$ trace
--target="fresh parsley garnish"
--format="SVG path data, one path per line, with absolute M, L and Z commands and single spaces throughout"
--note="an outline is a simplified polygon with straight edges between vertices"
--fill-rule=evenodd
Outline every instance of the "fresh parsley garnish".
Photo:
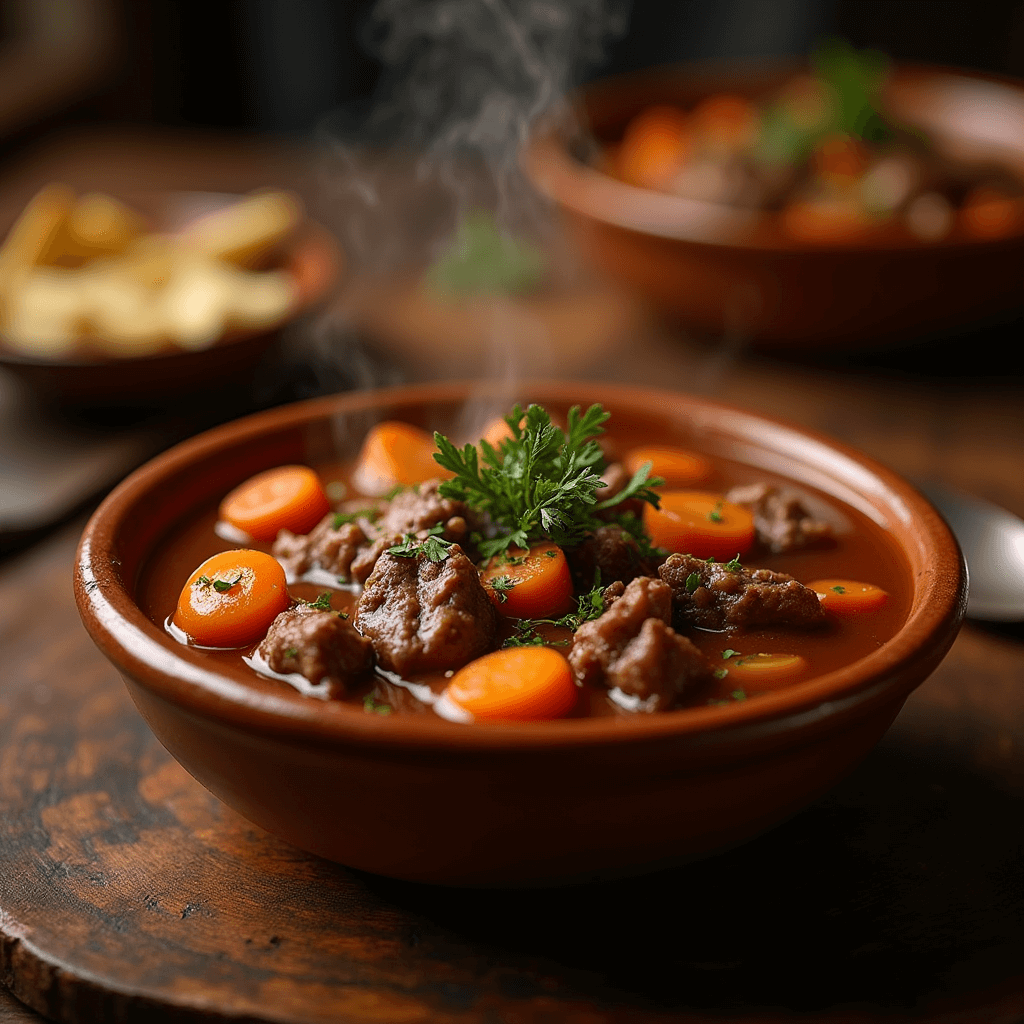
M 297 658 L 299 652 L 296 647 L 290 647 L 285 650 L 284 655 L 287 658 L 292 659 Z
M 703 584 L 698 573 L 692 571 L 688 576 L 685 582 L 685 589 L 688 594 L 692 594 Z
M 367 694 L 363 700 L 364 711 L 380 715 L 387 715 L 391 713 L 393 709 L 389 704 L 378 700 L 371 694 Z
M 738 651 L 733 649 L 726 649 L 722 651 L 722 660 L 728 660 L 729 658 L 742 654 Z
M 747 699 L 747 695 L 744 689 L 737 689 L 732 691 L 730 695 L 732 699 L 738 701 L 742 701 Z
M 211 579 L 204 574 L 197 578 L 194 585 L 205 586 L 211 586 Z
M 836 585 L 831 588 L 832 591 L 841 594 L 846 594 L 846 588 L 840 585 Z
M 726 571 L 735 572 L 741 571 L 742 567 L 740 560 L 740 552 L 735 557 L 728 562 L 723 564 Z
M 494 592 L 500 604 L 507 602 L 507 593 L 517 585 L 518 581 L 507 575 L 503 575 L 491 578 L 488 582 L 490 587 Z
M 713 674 L 716 679 L 720 680 L 724 678 L 729 674 L 729 670 L 725 668 L 719 668 L 715 670 Z
M 543 636 L 531 629 L 520 631 L 517 623 L 517 632 L 505 640 L 502 646 L 505 648 L 511 647 L 532 646 L 541 646 L 546 644 L 547 642 Z
M 338 530 L 342 526 L 356 522 L 360 518 L 365 518 L 372 521 L 379 517 L 380 513 L 378 509 L 370 508 L 349 512 L 335 512 L 332 523 L 333 529 Z
M 530 405 L 525 411 L 517 404 L 506 419 L 512 434 L 496 447 L 482 439 L 479 450 L 470 443 L 460 450 L 446 436 L 435 432 L 435 461 L 455 476 L 439 485 L 440 495 L 463 501 L 489 518 L 499 536 L 480 539 L 480 553 L 485 559 L 511 547 L 528 548 L 531 542 L 546 538 L 561 546 L 572 546 L 605 523 L 595 514 L 634 498 L 658 505 L 658 495 L 650 488 L 660 485 L 660 479 L 649 479 L 650 464 L 643 465 L 619 493 L 599 503 L 595 492 L 605 484 L 599 475 L 604 463 L 603 451 L 596 440 L 609 416 L 597 403 L 582 413 L 578 406 L 569 410 L 566 432 L 552 424 L 549 414 L 539 405 Z
M 724 504 L 722 500 L 718 500 L 711 512 L 708 513 L 707 520 L 717 523 L 721 523 L 723 519 L 721 512 Z
M 315 601 L 309 602 L 305 602 L 308 606 L 315 610 L 322 611 L 332 611 L 331 600 L 331 592 L 325 591 L 318 596 Z
M 236 579 L 229 581 L 218 579 L 212 580 L 212 585 L 215 591 L 219 593 L 225 593 L 242 580 L 242 574 L 240 573 Z
M 387 549 L 388 553 L 400 557 L 416 557 L 421 551 L 427 559 L 433 562 L 439 562 L 445 560 L 449 554 L 449 550 L 454 542 L 448 541 L 439 536 L 444 530 L 444 524 L 438 524 L 428 530 L 426 537 L 420 538 L 413 534 L 406 533 L 402 542 Z
M 568 629 L 574 632 L 585 622 L 599 618 L 605 610 L 605 604 L 603 596 L 603 588 L 598 581 L 591 590 L 578 596 L 576 610 L 565 614 L 557 619 L 520 619 L 515 622 L 518 639 L 514 642 L 506 641 L 505 646 L 521 646 L 525 644 L 542 644 L 547 642 L 536 632 L 539 625 L 548 625 Z M 566 642 L 559 640 L 558 646 Z

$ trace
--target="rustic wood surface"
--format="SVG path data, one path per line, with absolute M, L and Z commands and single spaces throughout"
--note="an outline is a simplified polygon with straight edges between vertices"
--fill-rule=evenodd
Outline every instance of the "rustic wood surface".
M 850 778 L 819 803 L 756 842 L 686 869 L 613 884 L 536 892 L 460 891 L 396 882 L 356 873 L 295 851 L 240 819 L 206 793 L 157 744 L 79 623 L 71 593 L 71 566 L 80 520 L 0 564 L 0 977 L 19 1000 L 0 996 L 0 1024 L 50 1018 L 66 1022 L 204 1020 L 612 1024 L 724 1020 L 825 1022 L 941 1021 L 947 1024 L 1024 1021 L 1024 627 L 966 626 L 946 661 L 911 699 L 882 743 Z M 585 368 L 587 375 L 685 388 L 790 417 L 855 444 L 911 477 L 942 479 L 1024 514 L 1024 358 L 1014 349 L 995 368 L 986 360 L 1009 332 L 1001 328 L 879 355 L 838 353 L 795 359 L 747 353 L 739 345 L 696 343 L 639 322 L 620 353 L 603 348 Z

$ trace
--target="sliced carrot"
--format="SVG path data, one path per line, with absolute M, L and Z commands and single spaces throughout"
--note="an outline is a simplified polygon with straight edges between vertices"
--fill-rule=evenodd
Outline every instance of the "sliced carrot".
M 761 689 L 769 689 L 787 684 L 808 671 L 808 661 L 799 655 L 784 653 L 754 653 L 752 654 L 736 654 L 725 662 L 729 680 L 737 685 L 750 686 Z
M 707 460 L 696 454 L 680 448 L 665 446 L 642 446 L 628 450 L 623 461 L 627 470 L 633 475 L 644 463 L 651 463 L 650 477 L 663 477 L 666 487 L 689 487 L 704 481 L 712 474 L 712 467 Z
M 512 430 L 504 418 L 498 417 L 488 423 L 481 436 L 481 440 L 485 440 L 493 447 L 497 449 L 502 442 L 513 437 Z
M 825 579 L 806 584 L 808 588 L 816 592 L 824 609 L 839 615 L 854 614 L 873 611 L 885 604 L 888 598 L 888 593 L 873 584 L 845 579 Z
M 550 542 L 542 542 L 533 545 L 527 550 L 512 548 L 505 554 L 494 556 L 481 573 L 481 581 L 498 610 L 504 615 L 515 618 L 534 619 L 560 616 L 573 609 L 573 588 L 570 571 L 562 548 Z
M 990 187 L 981 186 L 973 190 L 966 198 L 960 213 L 960 218 L 964 231 L 972 237 L 982 239 L 994 239 L 1008 236 L 1021 228 L 1024 220 L 1024 204 L 1021 200 L 1008 197 L 1005 193 Z
M 307 533 L 330 511 L 330 504 L 316 473 L 308 467 L 297 465 L 288 465 L 265 471 L 247 480 L 228 494 L 220 504 L 219 517 L 257 540 L 267 542 L 274 540 L 280 529 L 288 529 L 295 533 Z
M 692 114 L 694 136 L 709 149 L 718 152 L 736 152 L 743 149 L 754 141 L 759 121 L 759 114 L 756 106 L 746 97 L 729 94 L 718 94 L 706 98 L 695 107 Z
M 674 552 L 684 552 L 703 558 L 713 557 L 720 560 L 727 560 L 747 552 L 753 544 L 755 534 L 752 514 L 744 508 L 726 501 L 719 494 L 694 491 L 671 491 L 661 494 L 660 509 L 645 504 L 644 513 L 645 524 L 654 544 Z
M 455 705 L 479 719 L 534 720 L 558 718 L 570 711 L 576 702 L 578 693 L 566 659 L 558 652 L 546 647 L 521 647 L 499 650 L 470 663 L 455 673 L 444 693 Z
M 634 117 L 626 128 L 619 151 L 619 174 L 627 182 L 649 188 L 661 188 L 667 185 L 688 159 L 689 139 L 687 114 L 677 107 L 661 105 L 649 108 Z
M 353 482 L 358 490 L 367 495 L 380 496 L 399 486 L 408 487 L 432 478 L 451 476 L 432 459 L 436 446 L 432 435 L 419 428 L 400 421 L 385 421 L 374 426 L 366 436 L 353 477 Z
M 815 170 L 821 179 L 839 188 L 849 188 L 864 175 L 871 159 L 867 148 L 863 142 L 845 133 L 833 132 L 824 137 L 816 148 L 812 158 Z
M 277 615 L 288 607 L 290 602 L 283 568 L 271 555 L 255 550 L 240 549 L 220 553 L 208 559 L 194 571 L 181 592 L 173 619 L 174 624 L 198 644 L 211 647 L 232 648 L 245 646 L 261 638 Z

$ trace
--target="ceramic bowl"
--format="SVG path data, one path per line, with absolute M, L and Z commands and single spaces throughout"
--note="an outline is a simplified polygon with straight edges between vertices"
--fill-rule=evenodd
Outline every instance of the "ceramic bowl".
M 830 344 L 859 349 L 954 329 L 1024 309 L 1017 268 L 1024 254 L 1024 229 L 997 240 L 970 239 L 954 233 L 934 244 L 887 235 L 834 244 L 801 243 L 785 236 L 776 214 L 693 200 L 632 186 L 600 170 L 591 148 L 616 141 L 632 116 L 654 104 L 668 102 L 688 108 L 710 93 L 731 92 L 756 98 L 774 90 L 798 68 L 786 67 L 733 73 L 672 67 L 595 82 L 578 94 L 580 120 L 594 136 L 585 143 L 578 129 L 561 122 L 540 133 L 526 154 L 526 166 L 536 186 L 559 206 L 580 251 L 593 259 L 600 268 L 691 329 L 750 341 L 762 347 L 797 348 Z M 996 161 L 1020 172 L 1024 166 L 1024 87 L 1015 82 L 988 79 L 940 69 L 906 66 L 897 69 L 888 88 L 887 107 L 904 122 L 924 128 L 948 148 L 968 158 Z
M 325 298 L 341 273 L 344 258 L 334 237 L 320 225 L 308 220 L 300 224 L 271 265 L 286 271 L 295 282 L 294 301 L 282 320 L 270 328 L 231 329 L 215 343 L 200 349 L 188 350 L 169 347 L 145 356 L 99 356 L 87 353 L 54 359 L 32 356 L 5 346 L 0 336 L 0 366 L 45 400 L 73 406 L 140 405 L 164 402 L 201 388 L 210 388 L 241 377 L 253 370 L 280 336 L 283 325 L 308 312 Z M 201 193 L 169 193 L 149 201 L 161 213 L 164 207 L 190 209 L 202 200 L 212 209 L 239 197 L 213 196 Z
M 83 533 L 75 570 L 75 594 L 86 629 L 123 677 L 133 699 L 161 742 L 197 780 L 242 815 L 302 849 L 363 870 L 404 879 L 459 885 L 526 885 L 620 875 L 706 855 L 754 837 L 809 804 L 853 768 L 885 732 L 911 691 L 936 667 L 957 634 L 965 606 L 966 577 L 956 542 L 934 509 L 910 485 L 861 454 L 806 430 L 694 397 L 652 390 L 536 382 L 517 388 L 519 397 L 558 408 L 601 401 L 625 429 L 657 431 L 660 437 L 699 440 L 709 453 L 777 471 L 858 508 L 886 528 L 908 567 L 912 590 L 908 619 L 892 640 L 854 664 L 748 701 L 655 715 L 458 726 L 429 714 L 381 717 L 342 703 L 309 699 L 279 684 L 252 685 L 213 669 L 200 652 L 178 644 L 141 611 L 135 596 L 140 569 L 178 524 L 256 471 L 287 462 L 324 460 L 336 453 L 353 455 L 367 425 L 386 417 L 449 429 L 465 402 L 496 392 L 477 385 L 432 385 L 350 394 L 274 409 L 207 432 L 164 453 L 132 474 L 103 502 Z

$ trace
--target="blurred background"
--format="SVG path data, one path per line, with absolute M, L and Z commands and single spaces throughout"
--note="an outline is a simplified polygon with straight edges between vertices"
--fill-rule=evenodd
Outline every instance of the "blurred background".
M 662 65 L 676 65 L 714 91 L 718 76 L 770 68 L 781 60 L 804 60 L 829 38 L 882 52 L 894 63 L 922 62 L 985 76 L 1024 76 L 1024 3 L 842 0 L 571 0 L 259 0 L 222 4 L 161 0 L 4 0 L 0 10 L 0 232 L 17 223 L 0 258 L 0 292 L 5 318 L 0 345 L 0 461 L 6 496 L 0 506 L 0 535 L 16 546 L 101 491 L 146 455 L 175 439 L 250 410 L 347 388 L 444 377 L 584 376 L 665 384 L 774 409 L 794 376 L 820 374 L 836 397 L 865 380 L 979 381 L 979 388 L 1019 380 L 1021 363 L 1016 343 L 998 367 L 961 364 L 964 343 L 993 350 L 1018 334 L 1020 310 L 962 296 L 956 318 L 936 308 L 928 325 L 914 319 L 930 305 L 911 294 L 886 319 L 884 345 L 871 320 L 833 311 L 832 284 L 866 271 L 875 283 L 857 284 L 863 314 L 898 277 L 892 255 L 858 256 L 860 271 L 817 265 L 818 280 L 778 302 L 819 318 L 798 339 L 791 316 L 767 343 L 754 326 L 763 283 L 784 277 L 784 266 L 761 246 L 739 286 L 712 260 L 727 250 L 753 260 L 735 234 L 661 251 L 658 197 L 624 194 L 634 229 L 618 232 L 615 213 L 593 216 L 601 188 L 572 176 L 542 199 L 520 163 L 547 115 L 578 87 Z M 257 212 L 268 224 L 219 228 L 264 232 L 230 256 L 204 254 L 207 276 L 161 257 L 152 233 L 173 229 L 257 189 L 274 190 L 276 205 Z M 85 254 L 58 231 L 42 246 L 39 224 L 57 223 L 78 201 L 128 239 L 116 252 L 103 240 Z M 187 279 L 197 288 L 178 311 L 177 339 L 168 349 L 134 306 L 141 284 L 170 293 Z M 999 241 L 967 270 L 1016 294 L 1017 227 L 1011 244 Z M 665 314 L 681 280 L 696 294 L 718 296 L 717 320 Z M 831 419 L 826 403 L 817 422 L 869 448 L 878 426 Z M 74 319 L 86 290 L 111 305 L 110 328 Z M 927 265 L 916 273 L 934 292 L 955 292 Z M 561 229 L 576 200 L 592 204 L 568 234 Z M 601 164 L 600 144 L 576 168 Z M 689 269 L 666 270 L 681 253 Z

